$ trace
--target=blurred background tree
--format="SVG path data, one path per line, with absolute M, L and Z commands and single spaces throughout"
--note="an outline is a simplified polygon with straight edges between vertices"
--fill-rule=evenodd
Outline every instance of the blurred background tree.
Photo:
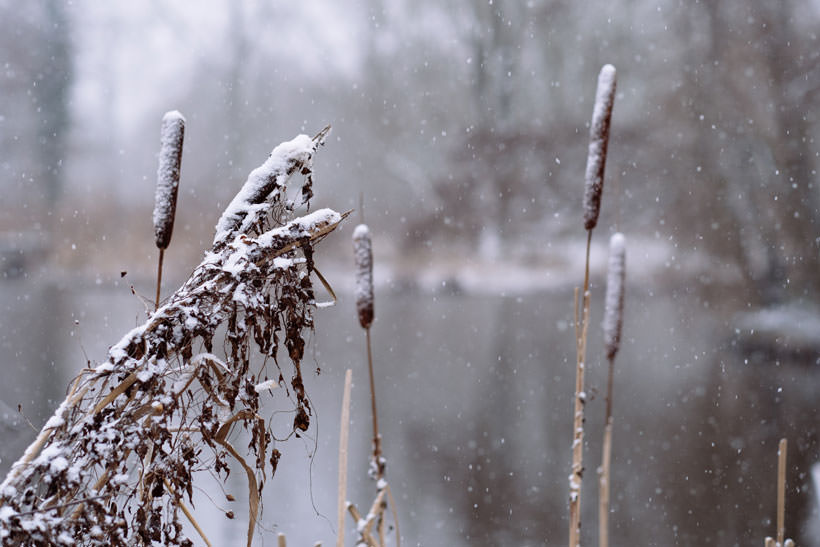
M 245 171 L 284 135 L 333 123 L 338 142 L 325 157 L 334 170 L 327 199 L 355 203 L 360 192 L 382 233 L 402 249 L 459 249 L 458 254 L 505 260 L 539 251 L 544 233 L 557 240 L 576 233 L 580 183 L 595 67 L 610 61 L 620 70 L 604 223 L 667 242 L 679 264 L 693 253 L 707 260 L 701 282 L 731 279 L 751 286 L 758 304 L 817 294 L 819 250 L 816 134 L 818 93 L 817 10 L 795 2 L 709 3 L 683 6 L 673 2 L 613 2 L 591 8 L 560 0 L 451 3 L 367 0 L 342 9 L 329 2 L 300 7 L 283 3 L 211 1 L 207 10 L 192 11 L 192 5 L 119 7 L 41 0 L 17 9 L 3 3 L 2 151 L 4 196 L 28 209 L 63 207 L 133 228 L 143 221 L 154 167 L 153 130 L 161 111 L 179 106 L 207 137 L 192 139 L 182 179 L 194 209 L 180 211 L 191 235 L 191 255 L 208 237 L 210 218 L 198 196 L 227 200 Z M 88 194 L 98 195 L 108 214 L 90 209 Z M 117 155 L 116 168 L 91 169 L 111 161 Z

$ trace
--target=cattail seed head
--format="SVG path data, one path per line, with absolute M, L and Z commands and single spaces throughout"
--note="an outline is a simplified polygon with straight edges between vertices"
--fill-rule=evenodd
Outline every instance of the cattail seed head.
M 353 239 L 356 274 L 356 285 L 355 292 L 357 309 L 360 325 L 365 329 L 369 328 L 372 323 L 374 316 L 373 277 L 372 273 L 373 265 L 371 238 L 369 228 L 364 224 L 360 224 L 354 229 Z
M 614 101 L 616 85 L 616 69 L 608 63 L 600 70 L 593 113 L 590 129 L 590 137 L 585 177 L 584 210 L 584 219 L 585 229 L 591 230 L 596 226 L 599 214 L 604 177 L 611 117 Z
M 185 118 L 177 111 L 170 111 L 163 116 L 161 130 L 161 140 L 153 216 L 156 246 L 161 249 L 166 249 L 170 242 L 172 234 L 176 207 L 185 124 Z
M 609 257 L 605 303 L 605 312 L 603 325 L 606 355 L 608 359 L 613 360 L 618 351 L 620 344 L 623 320 L 625 272 L 625 239 L 622 233 L 615 233 L 610 237 Z

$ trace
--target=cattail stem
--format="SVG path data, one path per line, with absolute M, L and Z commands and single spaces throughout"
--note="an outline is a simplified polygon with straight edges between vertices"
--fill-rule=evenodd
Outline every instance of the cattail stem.
M 778 475 L 777 498 L 777 542 L 781 545 L 783 544 L 785 535 L 785 498 L 786 476 L 787 448 L 787 439 L 785 437 L 779 441 L 778 456 Z
M 382 478 L 384 473 L 384 467 L 381 455 L 381 439 L 378 424 L 378 418 L 373 364 L 370 328 L 365 328 L 370 389 L 373 436 L 373 459 L 375 466 L 377 480 Z
M 338 526 L 336 547 L 344 547 L 345 513 L 347 485 L 347 468 L 349 441 L 350 419 L 350 403 L 352 379 L 352 370 L 347 368 L 345 376 L 340 428 L 339 463 L 337 523 Z
M 588 230 L 583 290 L 581 298 L 582 306 L 580 332 L 577 328 L 577 290 L 576 294 L 576 330 L 578 334 L 576 342 L 577 355 L 576 372 L 576 381 L 574 399 L 574 411 L 572 453 L 572 465 L 570 477 L 570 495 L 569 499 L 570 519 L 569 542 L 570 547 L 577 547 L 580 543 L 581 515 L 581 491 L 583 471 L 584 412 L 586 397 L 584 390 L 585 358 L 588 329 L 590 304 L 589 291 L 589 262 L 592 231 Z
M 613 426 L 612 406 L 613 384 L 614 359 L 608 359 L 609 363 L 606 403 L 605 426 L 602 453 L 602 463 L 599 472 L 599 547 L 608 547 L 609 543 L 608 531 L 611 473 L 612 434 Z
M 156 292 L 155 306 L 155 310 L 159 308 L 161 286 L 164 255 L 164 248 L 160 248 L 159 253 L 157 273 Z
M 367 355 L 370 384 L 371 406 L 373 426 L 373 467 L 375 478 L 382 479 L 384 472 L 384 464 L 381 457 L 381 440 L 379 435 L 375 388 L 370 330 L 374 317 L 373 268 L 372 245 L 369 228 L 364 224 L 360 224 L 355 228 L 353 233 L 354 255 L 356 270 L 356 302 L 359 321 L 366 334 Z
M 171 240 L 175 218 L 185 127 L 185 118 L 177 111 L 169 111 L 163 117 L 161 127 L 159 162 L 155 195 L 155 205 L 153 213 L 153 220 L 155 235 L 155 243 L 160 252 L 158 262 L 155 310 L 159 308 L 164 251 L 169 245 Z

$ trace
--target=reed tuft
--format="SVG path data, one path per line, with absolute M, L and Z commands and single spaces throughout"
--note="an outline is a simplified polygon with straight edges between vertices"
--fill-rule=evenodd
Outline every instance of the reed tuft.
M 608 63 L 601 70 L 599 74 L 595 101 L 592 119 L 590 127 L 590 136 L 585 177 L 584 210 L 584 217 L 585 229 L 592 230 L 597 224 L 603 187 L 611 117 L 614 101 L 616 85 L 616 69 Z

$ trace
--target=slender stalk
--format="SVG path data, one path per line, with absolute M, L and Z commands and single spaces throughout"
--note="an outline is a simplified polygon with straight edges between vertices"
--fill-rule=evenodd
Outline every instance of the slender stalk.
M 401 536 L 399 526 L 399 521 L 396 506 L 395 500 L 391 489 L 388 484 L 385 488 L 387 492 L 387 495 L 393 517 L 395 531 L 396 547 L 401 547 Z
M 159 253 L 157 273 L 156 293 L 155 304 L 155 310 L 158 309 L 160 300 L 160 292 L 161 288 L 162 274 L 164 254 L 164 248 L 160 248 Z
M 787 438 L 782 438 L 779 443 L 778 456 L 778 478 L 777 501 L 777 544 L 783 545 L 785 534 L 785 497 L 786 475 L 787 447 Z
M 346 500 L 347 478 L 347 468 L 350 422 L 350 402 L 352 378 L 352 370 L 348 368 L 345 374 L 340 430 L 339 459 L 338 496 L 338 516 L 337 547 L 344 547 L 345 512 Z
M 384 468 L 381 456 L 381 440 L 379 431 L 375 387 L 374 376 L 370 328 L 365 328 L 370 389 L 373 433 L 373 457 L 376 473 L 376 479 L 382 479 L 384 472 Z
M 163 480 L 166 487 L 172 495 L 175 502 L 200 536 L 208 547 L 212 547 L 212 545 L 193 515 L 181 499 L 176 493 L 172 485 L 168 482 L 167 478 Z
M 603 327 L 606 356 L 608 361 L 608 373 L 606 397 L 605 427 L 602 451 L 602 461 L 599 471 L 599 547 L 609 547 L 608 527 L 609 506 L 611 487 L 611 464 L 613 421 L 613 395 L 614 361 L 620 346 L 623 321 L 625 275 L 625 238 L 619 231 L 610 238 L 609 258 Z
M 574 400 L 574 412 L 572 454 L 572 465 L 570 479 L 570 493 L 569 502 L 570 514 L 569 547 L 577 547 L 580 543 L 581 513 L 581 492 L 583 469 L 584 410 L 586 395 L 584 391 L 585 357 L 589 318 L 590 299 L 589 294 L 589 264 L 592 230 L 588 230 L 586 250 L 585 272 L 582 296 L 582 309 L 580 334 L 577 338 L 576 343 L 577 353 L 576 380 Z
M 605 425 L 602 454 L 602 463 L 599 472 L 599 547 L 608 547 L 609 543 L 608 532 L 609 528 L 608 524 L 610 493 L 612 435 L 613 426 L 612 407 L 613 381 L 614 359 L 609 359 L 609 369 L 607 386 L 606 405 Z

